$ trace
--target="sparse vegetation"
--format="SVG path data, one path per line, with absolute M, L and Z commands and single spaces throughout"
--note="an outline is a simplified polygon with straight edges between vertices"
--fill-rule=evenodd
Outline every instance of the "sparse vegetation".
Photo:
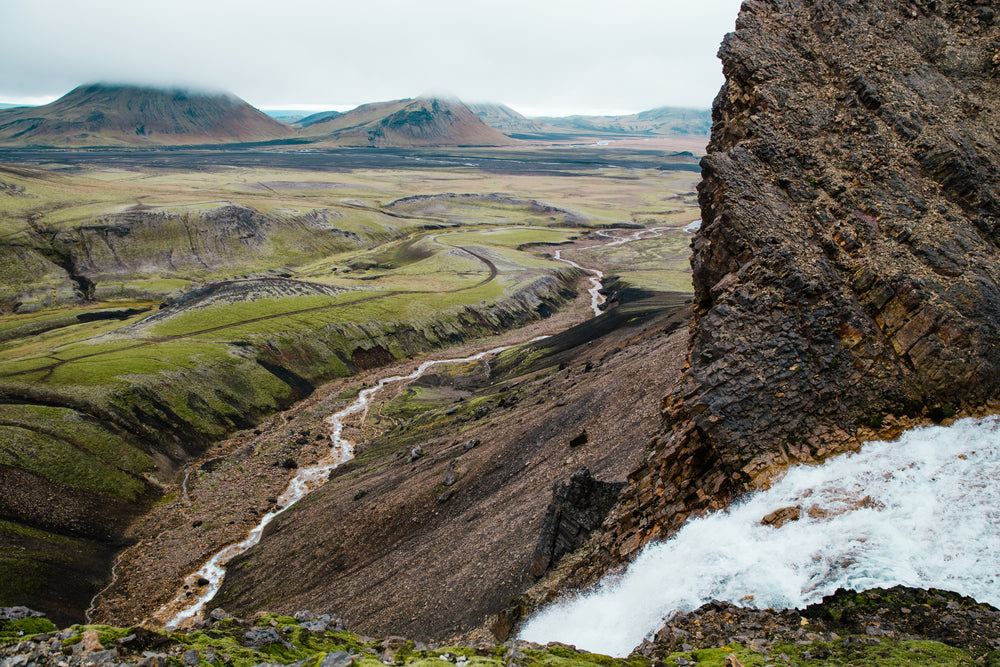
M 149 169 L 132 155 L 119 156 L 113 169 L 97 163 L 66 170 L 0 166 L 0 175 L 20 196 L 5 198 L 0 213 L 0 372 L 0 462 L 91 496 L 138 506 L 153 503 L 166 474 L 214 441 L 308 394 L 320 382 L 547 316 L 573 295 L 574 270 L 551 259 L 552 246 L 585 236 L 588 228 L 605 228 L 639 219 L 685 225 L 692 216 L 694 174 L 659 170 L 664 161 L 646 154 L 601 150 L 601 164 L 611 157 L 627 167 L 607 169 L 585 151 L 557 150 L 558 162 L 542 149 L 494 150 L 456 160 L 442 152 L 440 166 L 410 161 L 412 168 L 336 170 L 221 164 L 209 169 Z M 3 552 L 12 594 L 20 585 L 40 591 L 52 564 L 30 550 Z M 392 406 L 393 418 L 418 418 L 430 424 L 468 414 L 444 415 L 448 407 L 426 387 L 407 404 Z M 617 269 L 647 283 L 644 263 L 624 260 Z M 661 253 L 650 244 L 646 254 L 678 252 L 678 262 L 686 262 L 687 248 L 670 241 Z M 134 309 L 122 319 L 101 319 L 103 312 Z M 608 258 L 579 255 L 578 261 L 604 263 Z M 274 164 L 300 164 L 275 153 Z M 664 207 L 664 192 L 681 197 Z M 495 168 L 469 167 L 482 159 Z

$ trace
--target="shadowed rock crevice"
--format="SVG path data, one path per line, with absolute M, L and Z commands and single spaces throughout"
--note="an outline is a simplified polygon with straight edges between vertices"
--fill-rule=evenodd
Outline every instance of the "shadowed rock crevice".
M 595 480 L 587 468 L 583 467 L 569 478 L 567 483 L 557 485 L 553 492 L 553 502 L 548 506 L 529 572 L 536 579 L 540 577 L 565 555 L 582 546 L 593 530 L 599 526 L 616 500 L 625 483 L 603 482 Z

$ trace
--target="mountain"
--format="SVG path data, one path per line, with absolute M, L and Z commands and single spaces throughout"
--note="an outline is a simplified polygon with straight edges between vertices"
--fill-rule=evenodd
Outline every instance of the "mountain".
M 555 128 L 525 116 L 505 105 L 496 103 L 476 103 L 467 105 L 485 124 L 508 135 L 541 133 L 552 132 Z
M 458 99 L 418 98 L 366 104 L 344 114 L 309 124 L 302 133 L 321 144 L 344 146 L 404 147 L 433 146 L 503 146 L 516 144 L 517 142 L 485 124 Z
M 562 117 L 539 117 L 531 120 L 551 126 L 563 131 L 576 132 L 593 132 L 613 134 L 646 135 L 706 135 L 710 132 L 712 124 L 710 111 L 706 109 L 696 109 L 672 107 L 662 107 L 633 114 L 613 116 L 594 116 L 578 115 Z
M 307 111 L 292 109 L 283 110 L 273 109 L 261 110 L 271 117 L 285 124 L 292 125 L 298 123 L 304 118 L 310 115 Z
M 342 112 L 332 111 L 323 111 L 299 118 L 296 122 L 300 127 L 307 127 L 314 124 L 332 120 L 342 115 Z
M 293 136 L 295 131 L 232 95 L 99 83 L 78 87 L 48 105 L 0 110 L 0 145 L 13 146 L 39 145 L 46 146 L 142 146 L 266 141 Z

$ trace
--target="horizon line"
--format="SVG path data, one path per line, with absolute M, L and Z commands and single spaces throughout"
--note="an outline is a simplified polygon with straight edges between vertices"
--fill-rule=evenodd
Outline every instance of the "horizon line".
M 549 117 L 592 116 L 621 116 L 632 115 L 658 108 L 669 107 L 699 111 L 710 111 L 710 105 L 703 107 L 668 103 L 639 109 L 615 107 L 560 107 L 544 105 L 535 106 L 531 105 L 515 106 L 503 102 L 483 101 L 469 102 L 462 99 L 463 104 L 496 104 L 506 106 L 529 118 Z M 356 104 L 292 103 L 265 103 L 258 105 L 239 98 L 263 112 L 279 111 L 317 113 L 328 111 L 346 112 L 363 105 L 387 100 L 373 100 Z M 25 96 L 12 95 L 0 98 L 0 105 L 23 107 L 43 106 L 59 99 L 63 95 Z M 404 97 L 398 99 L 416 99 Z

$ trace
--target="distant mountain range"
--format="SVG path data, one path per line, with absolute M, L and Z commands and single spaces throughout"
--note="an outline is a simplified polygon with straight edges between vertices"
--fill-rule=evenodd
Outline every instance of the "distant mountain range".
M 629 115 L 611 116 L 579 116 L 535 118 L 535 121 L 541 122 L 563 129 L 582 132 L 603 132 L 611 134 L 690 135 L 708 135 L 711 130 L 711 111 L 686 108 L 668 107 L 662 107 Z
M 711 110 L 670 107 L 662 107 L 629 115 L 607 116 L 526 117 L 503 104 L 469 104 L 470 108 L 488 125 L 510 136 L 522 139 L 539 139 L 578 136 L 604 136 L 703 135 L 707 137 L 711 129 Z
M 124 85 L 90 84 L 76 88 L 50 104 L 33 107 L 0 108 L 0 146 L 21 147 L 155 146 L 245 143 L 305 143 L 319 147 L 363 147 L 508 146 L 523 140 L 561 140 L 584 136 L 601 137 L 668 135 L 706 135 L 711 126 L 710 111 L 666 107 L 626 116 L 574 116 L 562 118 L 528 118 L 502 104 L 464 104 L 456 99 L 424 97 L 366 104 L 345 113 L 326 111 L 302 117 L 282 112 L 283 123 L 233 95 Z

